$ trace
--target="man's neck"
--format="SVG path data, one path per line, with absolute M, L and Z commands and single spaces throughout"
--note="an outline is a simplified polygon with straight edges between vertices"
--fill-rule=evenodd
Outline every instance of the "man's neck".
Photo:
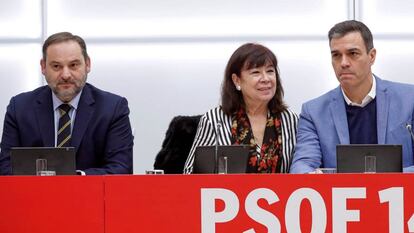
M 367 96 L 371 89 L 373 84 L 373 79 L 372 74 L 369 75 L 371 76 L 367 78 L 366 82 L 365 82 L 358 86 L 347 87 L 341 86 L 345 94 L 348 98 L 350 100 L 355 103 L 361 104 L 364 98 Z

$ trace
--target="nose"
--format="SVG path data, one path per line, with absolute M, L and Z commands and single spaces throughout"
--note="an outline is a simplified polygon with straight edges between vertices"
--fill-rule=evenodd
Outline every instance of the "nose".
M 65 66 L 66 67 L 63 67 L 61 76 L 62 78 L 62 79 L 66 80 L 70 79 L 71 75 L 70 70 L 69 68 Z
M 269 74 L 265 71 L 263 71 L 261 77 L 260 81 L 262 82 L 266 82 L 266 83 L 270 81 L 271 77 L 270 78 L 270 74 Z
M 342 56 L 341 63 L 341 67 L 349 67 L 350 65 L 350 64 L 349 60 L 347 56 Z

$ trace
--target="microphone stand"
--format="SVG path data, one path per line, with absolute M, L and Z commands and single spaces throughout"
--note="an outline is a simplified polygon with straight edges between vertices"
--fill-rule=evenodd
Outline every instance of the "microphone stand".
M 414 142 L 414 135 L 412 129 L 412 125 L 410 124 L 406 124 L 406 128 L 410 134 L 413 144 Z
M 219 160 L 218 155 L 219 141 L 218 143 L 219 137 L 219 131 L 221 127 L 222 127 L 221 122 L 218 122 L 215 128 L 215 146 L 214 157 L 215 161 L 214 172 L 216 174 L 218 174 L 219 169 Z

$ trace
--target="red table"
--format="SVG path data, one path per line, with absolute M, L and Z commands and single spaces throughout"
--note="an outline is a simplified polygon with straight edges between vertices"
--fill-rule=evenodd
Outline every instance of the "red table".
M 316 232 L 405 232 L 414 231 L 414 220 L 410 220 L 414 212 L 414 174 L 375 174 L 289 175 L 154 175 L 79 177 L 0 177 L 0 232 L 12 233 L 29 232 L 99 232 L 103 233 L 134 232 L 246 232 L 311 232 L 311 228 Z
M 56 232 L 65 233 L 81 232 L 100 233 L 104 232 L 104 188 L 103 177 L 78 177 L 74 176 L 38 177 L 0 177 L 0 233 L 38 233 Z

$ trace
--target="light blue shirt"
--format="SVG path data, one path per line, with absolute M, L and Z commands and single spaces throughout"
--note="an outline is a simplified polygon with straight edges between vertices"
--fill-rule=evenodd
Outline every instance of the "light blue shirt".
M 57 145 L 57 133 L 60 116 L 59 110 L 58 107 L 62 104 L 64 103 L 52 92 L 52 97 L 54 113 L 55 136 L 55 148 Z M 73 128 L 75 120 L 77 110 L 80 97 L 82 93 L 82 89 L 81 92 L 77 95 L 69 102 L 66 104 L 70 104 L 72 107 L 70 111 L 69 110 L 69 114 L 71 121 L 71 133 L 73 130 Z

